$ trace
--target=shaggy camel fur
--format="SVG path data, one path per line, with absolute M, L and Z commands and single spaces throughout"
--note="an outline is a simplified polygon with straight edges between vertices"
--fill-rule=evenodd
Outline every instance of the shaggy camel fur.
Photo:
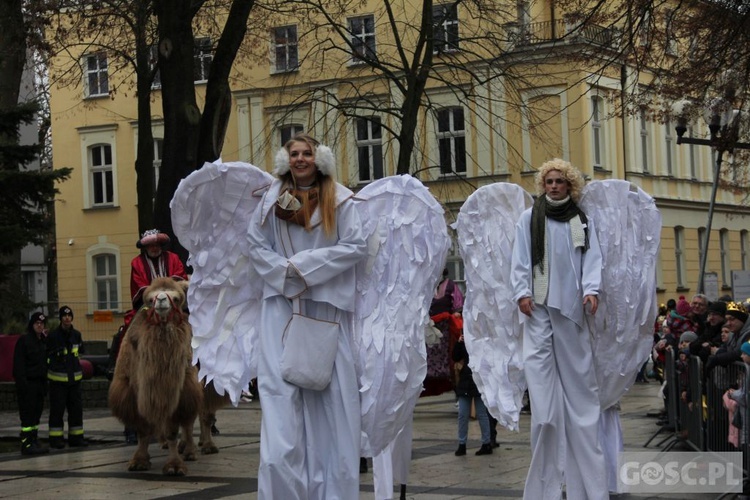
M 123 339 L 109 391 L 109 406 L 114 416 L 127 426 L 135 429 L 138 435 L 138 446 L 128 465 L 128 470 L 135 471 L 149 470 L 151 466 L 148 446 L 152 437 L 166 440 L 169 451 L 167 461 L 162 470 L 165 475 L 186 475 L 187 468 L 178 450 L 178 433 L 181 426 L 185 447 L 183 452 L 185 460 L 195 460 L 196 448 L 193 438 L 193 426 L 203 403 L 203 389 L 197 377 L 197 368 L 192 365 L 191 329 L 183 310 L 186 300 L 186 282 L 177 282 L 170 278 L 156 278 L 143 294 L 145 306 L 138 311 Z

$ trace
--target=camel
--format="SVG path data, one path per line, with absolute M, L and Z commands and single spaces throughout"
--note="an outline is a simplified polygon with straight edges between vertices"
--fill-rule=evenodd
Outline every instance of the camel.
M 130 471 L 149 470 L 151 466 L 148 446 L 152 438 L 165 440 L 169 451 L 166 463 L 162 469 L 162 474 L 182 476 L 188 472 L 184 460 L 195 460 L 197 449 L 193 439 L 193 425 L 203 405 L 203 388 L 197 377 L 197 368 L 192 365 L 191 329 L 184 312 L 187 282 L 177 282 L 170 278 L 156 278 L 143 294 L 145 306 L 138 311 L 123 339 L 109 391 L 109 406 L 112 414 L 127 426 L 135 429 L 138 436 L 137 448 L 128 465 Z M 178 449 L 178 434 L 180 427 L 185 445 L 182 457 Z

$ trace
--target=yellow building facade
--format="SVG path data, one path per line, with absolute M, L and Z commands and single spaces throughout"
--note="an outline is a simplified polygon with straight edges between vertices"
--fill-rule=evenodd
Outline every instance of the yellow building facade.
M 606 30 L 588 31 L 570 40 L 564 38 L 570 27 L 543 2 L 517 2 L 506 17 L 491 23 L 506 39 L 502 58 L 468 58 L 464 63 L 488 77 L 448 85 L 436 78 L 427 83 L 425 105 L 419 112 L 417 141 L 411 169 L 446 207 L 447 223 L 453 222 L 463 201 L 477 188 L 496 181 L 515 182 L 532 191 L 534 169 L 551 157 L 560 157 L 576 164 L 589 179 L 626 179 L 654 196 L 663 216 L 662 243 L 657 282 L 660 302 L 695 293 L 712 183 L 714 159 L 710 147 L 677 145 L 674 124 L 655 121 L 649 113 L 622 117 L 618 111 L 623 88 L 639 84 L 634 73 L 619 67 L 597 74 L 554 55 L 557 51 L 599 51 L 612 39 Z M 73 307 L 77 325 L 87 339 L 110 339 L 130 305 L 130 262 L 138 253 L 135 243 L 138 238 L 135 160 L 138 133 L 135 92 L 110 90 L 130 88 L 110 69 L 114 58 L 105 51 L 73 53 L 83 66 L 80 85 L 53 85 L 51 96 L 53 158 L 56 167 L 74 167 L 71 179 L 62 185 L 55 205 L 59 302 Z M 350 54 L 322 60 L 311 55 L 308 26 L 267 18 L 268 48 L 266 56 L 252 63 L 240 58 L 232 78 L 233 107 L 222 152 L 223 161 L 246 161 L 271 171 L 274 152 L 292 134 L 303 130 L 332 146 L 338 160 L 338 180 L 355 190 L 378 177 L 395 174 L 398 146 L 387 131 L 399 126 L 397 118 L 376 108 L 349 118 L 341 106 L 365 94 L 385 107 L 397 107 L 402 96 L 392 81 L 375 77 Z M 730 190 L 718 190 L 706 270 L 716 274 L 716 294 L 731 293 L 731 271 L 750 269 L 749 211 Z M 394 39 L 374 1 L 344 16 L 358 50 L 387 51 Z M 463 7 L 437 3 L 443 41 L 455 57 L 466 34 L 476 35 L 483 27 Z M 154 176 L 158 177 L 162 127 L 159 87 L 152 94 L 156 159 Z M 202 37 L 196 49 L 196 65 L 204 69 L 210 61 L 210 46 Z M 459 281 L 463 278 L 460 257 L 455 249 L 448 263 Z M 51 61 L 51 80 L 71 61 L 60 58 Z M 196 75 L 196 89 L 200 106 L 206 74 L 201 68 Z M 498 67 L 513 67 L 519 83 L 498 75 Z M 705 126 L 696 123 L 692 135 L 705 136 Z M 470 99 L 457 95 L 457 87 L 469 91 Z M 406 18 L 419 17 L 404 11 Z

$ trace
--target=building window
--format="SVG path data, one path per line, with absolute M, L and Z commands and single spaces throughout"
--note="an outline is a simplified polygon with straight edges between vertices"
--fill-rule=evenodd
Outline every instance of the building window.
M 304 130 L 303 126 L 298 124 L 292 124 L 279 127 L 280 141 L 280 146 L 282 147 L 291 139 L 298 134 L 302 133 Z
M 363 59 L 372 60 L 376 59 L 375 23 L 373 14 L 368 16 L 357 17 L 349 19 L 349 28 L 351 36 L 352 56 L 352 62 L 356 63 L 362 61 Z
M 85 56 L 86 72 L 86 96 L 90 97 L 107 96 L 109 93 L 108 78 L 108 68 L 107 57 L 105 53 L 101 52 Z
M 466 173 L 466 155 L 464 110 L 460 107 L 442 109 L 437 113 L 438 123 L 438 140 L 440 160 L 440 170 L 441 174 L 459 173 Z
M 676 274 L 677 288 L 686 288 L 685 280 L 686 272 L 684 246 L 684 228 L 680 226 L 674 227 L 675 252 Z
M 641 46 L 646 46 L 650 45 L 651 39 L 651 12 L 646 10 L 641 18 L 641 23 L 639 27 L 638 26 L 639 32 L 639 42 Z
M 274 39 L 274 67 L 276 72 L 284 72 L 297 70 L 299 65 L 298 54 L 297 26 L 286 26 L 284 27 L 275 28 L 273 33 Z
M 603 102 L 602 98 L 598 96 L 594 96 L 591 100 L 592 108 L 592 116 L 591 123 L 593 148 L 594 168 L 603 168 L 603 160 L 602 156 L 605 144 L 601 120 L 601 115 L 603 111 Z
M 649 174 L 649 158 L 650 154 L 649 141 L 650 140 L 649 133 L 649 126 L 645 108 L 641 108 L 639 121 L 640 125 L 640 137 L 642 169 L 644 174 Z
M 674 167 L 673 163 L 675 160 L 675 141 L 674 137 L 672 133 L 673 129 L 671 125 L 671 122 L 668 118 L 665 123 L 665 144 L 666 166 L 668 176 L 674 176 Z
M 669 55 L 674 56 L 678 56 L 678 50 L 677 39 L 674 28 L 676 14 L 675 10 L 670 9 L 666 11 L 665 20 L 665 32 L 666 36 L 665 45 L 665 52 Z
M 434 45 L 433 49 L 435 53 L 453 52 L 459 50 L 459 31 L 457 3 L 433 5 L 433 27 Z
M 162 163 L 163 151 L 163 138 L 154 138 L 154 159 L 153 163 L 154 169 L 154 197 L 157 189 L 160 176 L 160 168 Z
M 720 241 L 719 239 L 720 246 L 721 270 L 721 278 L 723 286 L 729 286 L 731 281 L 729 275 L 731 267 L 731 261 L 729 249 L 729 231 L 726 229 L 720 229 Z
M 117 310 L 119 305 L 117 279 L 116 255 L 112 254 L 98 254 L 93 257 L 95 287 L 96 299 L 96 308 L 99 310 Z
M 195 40 L 194 55 L 194 83 L 202 83 L 208 80 L 210 68 L 213 56 L 211 42 L 210 38 L 199 38 Z
M 36 302 L 36 271 L 22 271 L 22 283 L 23 291 L 26 297 L 31 301 Z
M 374 116 L 367 118 L 357 118 L 355 121 L 356 143 L 359 175 L 359 182 L 369 182 L 383 177 L 382 132 L 381 125 L 381 121 L 379 117 Z
M 89 151 L 90 190 L 93 195 L 92 202 L 92 206 L 97 206 L 110 205 L 114 204 L 114 193 L 113 174 L 112 151 L 111 146 L 107 144 L 92 146 Z
M 748 235 L 750 234 L 747 230 L 742 230 L 740 233 L 741 269 L 744 270 L 748 270 L 750 267 L 748 263 L 749 259 L 748 251 L 750 251 L 750 240 Z
M 691 179 L 696 180 L 697 178 L 697 161 L 695 145 L 693 144 L 689 144 L 689 161 L 690 175 Z M 688 126 L 688 138 L 694 138 L 694 131 L 692 126 Z
M 158 64 L 158 45 L 152 45 L 149 49 L 149 68 L 152 72 L 157 66 Z M 153 78 L 151 85 L 151 89 L 157 89 L 161 88 L 160 70 L 156 69 Z
M 701 227 L 697 229 L 698 251 L 698 262 L 700 263 L 703 261 L 704 247 L 706 236 L 706 227 Z M 708 265 L 706 265 L 704 269 L 708 269 Z

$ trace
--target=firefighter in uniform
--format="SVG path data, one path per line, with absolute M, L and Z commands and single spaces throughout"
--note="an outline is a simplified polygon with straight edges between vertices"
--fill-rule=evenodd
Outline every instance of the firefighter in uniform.
M 84 438 L 83 421 L 82 388 L 81 383 L 83 376 L 79 355 L 83 354 L 82 334 L 72 326 L 73 312 L 70 307 L 64 306 L 59 309 L 60 325 L 50 333 L 47 342 L 47 357 L 50 403 L 49 429 L 50 447 L 59 449 L 65 447 L 64 436 L 64 414 L 67 408 L 68 416 L 68 446 L 73 447 L 83 447 L 88 445 Z
M 31 315 L 25 334 L 19 338 L 15 346 L 13 364 L 13 376 L 16 384 L 18 405 L 21 423 L 21 454 L 26 455 L 35 455 L 48 453 L 50 449 L 40 446 L 38 439 L 38 429 L 47 391 L 46 338 L 46 316 L 40 312 L 36 312 Z

